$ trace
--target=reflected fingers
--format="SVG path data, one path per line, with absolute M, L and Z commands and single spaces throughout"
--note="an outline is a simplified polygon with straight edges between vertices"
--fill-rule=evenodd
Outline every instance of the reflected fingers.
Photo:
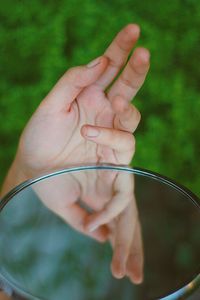
M 135 231 L 131 247 L 130 252 L 129 258 L 128 259 L 126 268 L 127 270 L 127 274 L 133 283 L 137 284 L 141 284 L 143 281 L 143 276 L 144 256 L 142 239 L 141 228 L 139 220 L 137 220 Z
M 92 214 L 87 220 L 86 223 L 86 228 L 91 232 L 100 226 L 104 224 L 107 224 L 111 222 L 111 221 L 122 213 L 133 199 L 133 193 L 134 183 L 132 174 L 126 173 L 128 174 L 120 173 L 116 176 L 115 182 L 113 187 L 112 198 L 105 205 L 102 210 Z
M 104 242 L 108 239 L 109 235 L 109 230 L 107 226 L 100 226 L 95 230 L 92 232 L 88 232 L 85 228 L 85 220 L 90 216 L 88 212 L 77 204 L 76 203 L 72 205 L 63 210 L 58 212 L 58 215 L 65 221 L 73 228 L 82 233 L 89 236 L 94 239 L 95 239 L 100 242 Z
M 135 226 L 137 217 L 137 211 L 135 205 L 136 204 L 132 201 L 128 207 L 120 214 L 116 221 L 115 237 L 114 242 L 113 257 L 111 265 L 112 273 L 114 277 L 118 278 L 122 278 L 126 275 L 127 271 L 126 269 L 127 261 L 129 257 L 132 243 L 133 234 L 135 230 Z

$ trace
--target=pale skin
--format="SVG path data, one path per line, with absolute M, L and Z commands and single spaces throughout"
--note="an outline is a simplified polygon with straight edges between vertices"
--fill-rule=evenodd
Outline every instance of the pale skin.
M 71 68 L 66 72 L 42 102 L 26 126 L 21 136 L 15 159 L 9 171 L 2 188 L 1 196 L 21 182 L 31 177 L 35 177 L 42 173 L 76 164 L 100 163 L 129 164 L 135 151 L 135 142 L 133 134 L 140 121 L 140 114 L 136 107 L 130 103 L 142 85 L 148 72 L 150 55 L 148 50 L 140 47 L 134 50 L 127 64 L 128 56 L 138 40 L 140 32 L 139 26 L 135 24 L 127 24 L 116 36 L 104 53 L 91 64 Z M 117 74 L 123 69 L 121 75 L 116 79 Z M 110 86 L 114 79 L 117 80 Z
M 99 170 L 97 171 L 91 171 L 67 173 L 59 176 L 52 177 L 47 180 L 41 181 L 36 184 L 32 187 L 43 203 L 43 204 L 60 217 L 74 229 L 100 242 L 110 241 L 113 249 L 113 255 L 111 265 L 111 270 L 114 277 L 119 279 L 128 276 L 133 283 L 141 283 L 143 279 L 143 263 L 144 259 L 140 223 L 134 191 L 134 177 L 132 173 L 119 172 L 108 170 Z M 85 207 L 90 208 L 90 213 Z M 80 205 L 80 200 L 83 205 L 85 206 Z

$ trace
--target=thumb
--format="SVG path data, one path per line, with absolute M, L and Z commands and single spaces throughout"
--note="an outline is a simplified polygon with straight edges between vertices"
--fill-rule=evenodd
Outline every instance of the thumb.
M 82 66 L 72 67 L 63 75 L 43 101 L 51 105 L 51 107 L 55 106 L 56 110 L 61 110 L 59 109 L 70 107 L 71 104 L 76 98 L 83 89 L 96 81 L 106 68 L 108 64 L 108 58 L 104 56 L 100 56 L 86 65 Z

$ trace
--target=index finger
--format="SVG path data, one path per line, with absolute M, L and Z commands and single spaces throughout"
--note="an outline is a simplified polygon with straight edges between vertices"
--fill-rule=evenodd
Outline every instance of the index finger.
M 106 69 L 96 82 L 99 85 L 104 89 L 112 82 L 120 70 L 125 64 L 128 58 L 128 55 L 138 39 L 139 38 L 140 30 L 139 26 L 136 24 L 129 24 L 123 28 L 116 36 L 104 53 L 104 57 L 105 56 L 109 58 L 109 63 Z
M 84 66 L 79 66 L 71 68 L 62 76 L 50 92 L 44 99 L 41 104 L 48 104 L 48 107 L 52 107 L 52 111 L 69 111 L 72 103 L 84 88 L 90 85 L 96 81 L 105 69 L 109 60 L 104 56 L 102 56 L 97 58 L 88 64 Z

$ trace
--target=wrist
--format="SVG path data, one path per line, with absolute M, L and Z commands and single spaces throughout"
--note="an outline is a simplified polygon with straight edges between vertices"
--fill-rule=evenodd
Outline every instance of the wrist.
M 8 193 L 10 190 L 24 181 L 28 179 L 28 176 L 25 175 L 22 170 L 23 170 L 17 156 L 16 156 L 8 171 L 8 172 L 2 187 L 1 190 L 0 195 L 1 197 Z

